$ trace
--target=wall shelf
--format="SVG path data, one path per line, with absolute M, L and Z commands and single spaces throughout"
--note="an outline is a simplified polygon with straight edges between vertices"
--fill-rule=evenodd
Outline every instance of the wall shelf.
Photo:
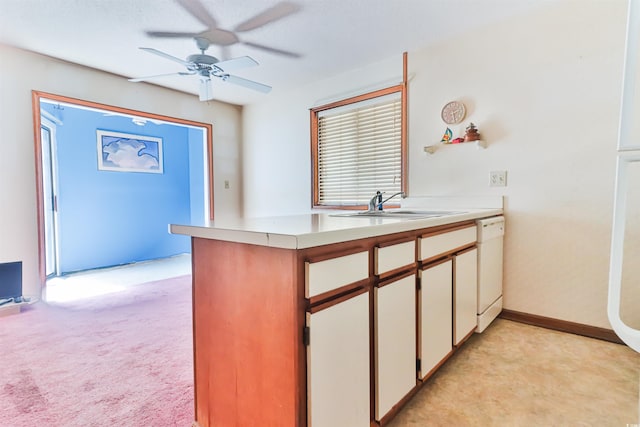
M 475 143 L 476 148 L 480 150 L 481 149 L 486 149 L 487 145 L 486 141 L 482 140 L 475 140 L 477 141 L 465 142 L 457 144 L 446 144 L 440 143 L 427 146 L 423 147 L 424 152 L 430 155 L 435 153 L 437 150 L 439 146 L 443 146 L 445 145 L 449 146 L 462 145 L 466 144 Z

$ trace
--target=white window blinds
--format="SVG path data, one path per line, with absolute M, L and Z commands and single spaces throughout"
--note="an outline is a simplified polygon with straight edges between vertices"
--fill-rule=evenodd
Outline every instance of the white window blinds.
M 401 191 L 402 149 L 401 135 L 402 131 L 401 106 L 401 97 L 399 92 L 381 97 L 320 112 L 318 116 L 318 154 L 318 205 L 366 205 L 377 191 L 391 194 Z

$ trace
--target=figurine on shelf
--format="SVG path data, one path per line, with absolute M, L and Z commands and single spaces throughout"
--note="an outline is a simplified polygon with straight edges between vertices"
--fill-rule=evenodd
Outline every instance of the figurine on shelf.
M 446 130 L 440 142 L 446 144 L 450 144 L 451 142 L 451 137 L 452 139 L 453 134 L 450 128 L 446 128 Z
M 477 129 L 473 123 L 469 123 L 471 124 L 466 128 L 466 132 L 464 138 L 464 142 L 468 142 L 480 140 L 480 136 Z

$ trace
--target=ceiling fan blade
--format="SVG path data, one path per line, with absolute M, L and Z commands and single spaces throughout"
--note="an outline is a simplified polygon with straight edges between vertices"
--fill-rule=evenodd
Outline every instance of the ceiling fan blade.
M 213 90 L 212 83 L 210 78 L 200 78 L 199 95 L 199 101 L 207 101 L 213 99 Z
M 252 47 L 273 53 L 294 58 L 300 58 L 301 56 L 302 55 L 296 53 L 279 49 L 266 46 L 251 42 L 247 42 L 243 41 L 242 43 L 248 46 Z
M 177 0 L 179 4 L 195 18 L 203 24 L 209 29 L 213 29 L 217 27 L 217 22 L 204 6 L 199 0 Z
M 174 38 L 191 38 L 195 37 L 200 33 L 184 32 L 176 32 L 154 31 L 145 31 L 146 34 L 151 37 Z
M 266 93 L 270 92 L 272 88 L 270 86 L 266 85 L 239 77 L 231 75 L 222 76 L 223 81 L 224 81 L 245 87 L 251 89 L 261 92 Z
M 260 27 L 289 15 L 299 10 L 299 6 L 297 4 L 289 2 L 280 2 L 272 7 L 241 23 L 234 28 L 234 31 L 240 32 L 249 31 Z
M 152 48 L 140 47 L 140 49 L 157 55 L 165 58 L 179 63 L 187 67 L 191 66 L 192 64 L 191 63 L 163 52 Z
M 172 73 L 156 75 L 128 79 L 128 81 L 132 82 L 136 82 L 145 81 L 151 79 L 162 77 L 174 76 L 179 75 L 192 75 L 196 73 L 194 72 L 178 72 L 176 73 Z
M 238 57 L 223 61 L 218 62 L 214 65 L 224 71 L 235 70 L 259 65 L 257 61 L 252 58 L 248 56 L 241 56 L 243 57 Z

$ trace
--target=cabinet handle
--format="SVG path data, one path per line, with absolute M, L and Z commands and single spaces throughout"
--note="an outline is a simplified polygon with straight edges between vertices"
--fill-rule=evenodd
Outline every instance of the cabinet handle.
M 303 332 L 302 336 L 303 340 L 303 345 L 308 346 L 310 345 L 310 328 L 305 326 L 304 328 L 303 326 Z

